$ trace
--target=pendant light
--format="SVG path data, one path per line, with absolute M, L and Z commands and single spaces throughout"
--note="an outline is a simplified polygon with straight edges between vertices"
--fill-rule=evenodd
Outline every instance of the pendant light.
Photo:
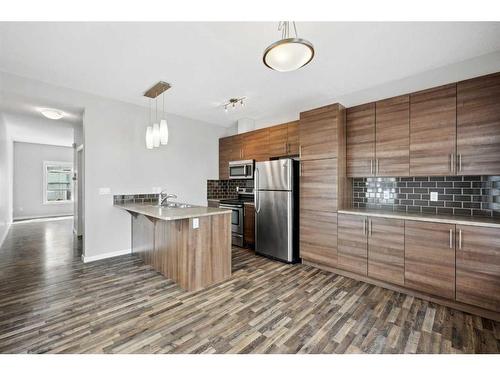
M 263 55 L 263 61 L 265 65 L 271 69 L 281 72 L 287 72 L 296 70 L 308 64 L 313 58 L 315 53 L 313 45 L 307 40 L 298 38 L 295 22 L 292 22 L 294 31 L 295 37 L 290 37 L 290 21 L 283 21 L 279 23 L 278 30 L 282 32 L 282 39 L 273 43 L 266 48 Z
M 162 117 L 163 117 L 160 122 L 160 126 L 159 130 L 160 134 L 160 142 L 163 146 L 168 144 L 168 139 L 169 135 L 168 130 L 168 125 L 166 120 L 165 107 L 164 92 L 162 95 L 163 104 L 162 111 Z
M 146 131 L 146 148 L 149 149 L 153 149 L 154 145 L 153 138 L 153 130 L 152 126 L 147 126 Z M 149 119 L 148 124 L 152 123 L 151 122 L 151 99 L 149 99 L 149 111 L 148 109 Z

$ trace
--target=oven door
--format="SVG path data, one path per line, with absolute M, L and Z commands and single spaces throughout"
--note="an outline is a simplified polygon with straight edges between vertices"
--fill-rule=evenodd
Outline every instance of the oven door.
M 242 206 L 228 205 L 221 204 L 219 207 L 222 208 L 229 209 L 232 211 L 231 220 L 232 244 L 238 246 L 243 247 L 243 229 L 244 231 L 243 222 L 243 214 L 244 214 Z

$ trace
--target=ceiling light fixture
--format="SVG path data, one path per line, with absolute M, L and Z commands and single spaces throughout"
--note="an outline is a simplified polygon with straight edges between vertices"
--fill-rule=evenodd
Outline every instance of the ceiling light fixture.
M 43 116 L 49 119 L 56 120 L 58 120 L 64 117 L 64 116 L 63 112 L 59 111 L 60 110 L 45 108 L 41 108 L 40 111 Z
M 232 98 L 230 99 L 223 105 L 225 113 L 226 111 L 227 113 L 229 109 L 236 109 L 236 106 L 240 106 L 243 107 L 245 106 L 245 102 L 244 101 L 248 98 L 244 97 L 240 97 L 242 98 Z
M 291 22 L 293 26 L 295 37 L 290 37 L 290 21 L 281 21 L 279 24 L 278 29 L 282 34 L 282 39 L 273 43 L 266 48 L 263 55 L 263 61 L 265 65 L 271 69 L 281 72 L 287 72 L 296 70 L 308 64 L 313 58 L 315 53 L 313 45 L 307 40 L 298 38 L 295 22 Z
M 149 116 L 148 125 L 146 129 L 146 148 L 151 149 L 159 147 L 159 146 L 168 144 L 169 136 L 168 125 L 167 123 L 165 109 L 164 92 L 172 86 L 166 82 L 160 81 L 144 93 L 145 97 L 149 98 L 149 109 L 148 114 Z M 162 112 L 160 114 L 161 119 L 158 122 L 158 96 L 162 94 L 163 104 Z M 155 98 L 155 120 L 152 124 L 151 117 L 151 100 Z

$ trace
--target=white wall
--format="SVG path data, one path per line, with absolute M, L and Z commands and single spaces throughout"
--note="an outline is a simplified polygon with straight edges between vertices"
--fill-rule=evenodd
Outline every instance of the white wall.
M 206 180 L 218 177 L 218 138 L 226 134 L 226 128 L 169 114 L 170 144 L 154 150 L 146 150 L 144 141 L 146 124 L 145 108 L 43 83 L 33 80 L 0 72 L 4 92 L 35 97 L 48 98 L 55 101 L 84 108 L 85 188 L 85 223 L 84 252 L 86 258 L 97 257 L 106 254 L 129 250 L 131 245 L 130 224 L 130 214 L 113 207 L 112 195 L 98 195 L 99 187 L 109 187 L 114 194 L 142 192 L 151 192 L 153 187 L 162 187 L 179 196 L 179 200 L 196 204 L 206 204 Z
M 0 247 L 9 229 L 12 218 L 11 178 L 12 174 L 11 168 L 12 158 L 12 142 L 9 137 L 4 119 L 2 113 L 0 113 Z
M 62 162 L 73 163 L 73 148 L 67 147 L 18 142 L 14 142 L 13 193 L 13 220 L 32 218 L 73 215 L 73 203 L 56 203 L 44 204 L 43 190 L 44 178 L 44 161 L 58 161 Z

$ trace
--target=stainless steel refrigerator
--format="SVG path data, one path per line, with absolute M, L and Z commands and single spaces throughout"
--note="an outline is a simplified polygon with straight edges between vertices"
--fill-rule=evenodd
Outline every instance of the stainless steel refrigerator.
M 280 159 L 271 161 L 257 162 L 255 166 L 255 222 L 255 250 L 259 254 L 283 261 L 292 263 L 298 261 L 298 212 L 299 197 L 298 193 L 299 183 L 298 172 L 299 168 L 298 161 L 291 159 Z

